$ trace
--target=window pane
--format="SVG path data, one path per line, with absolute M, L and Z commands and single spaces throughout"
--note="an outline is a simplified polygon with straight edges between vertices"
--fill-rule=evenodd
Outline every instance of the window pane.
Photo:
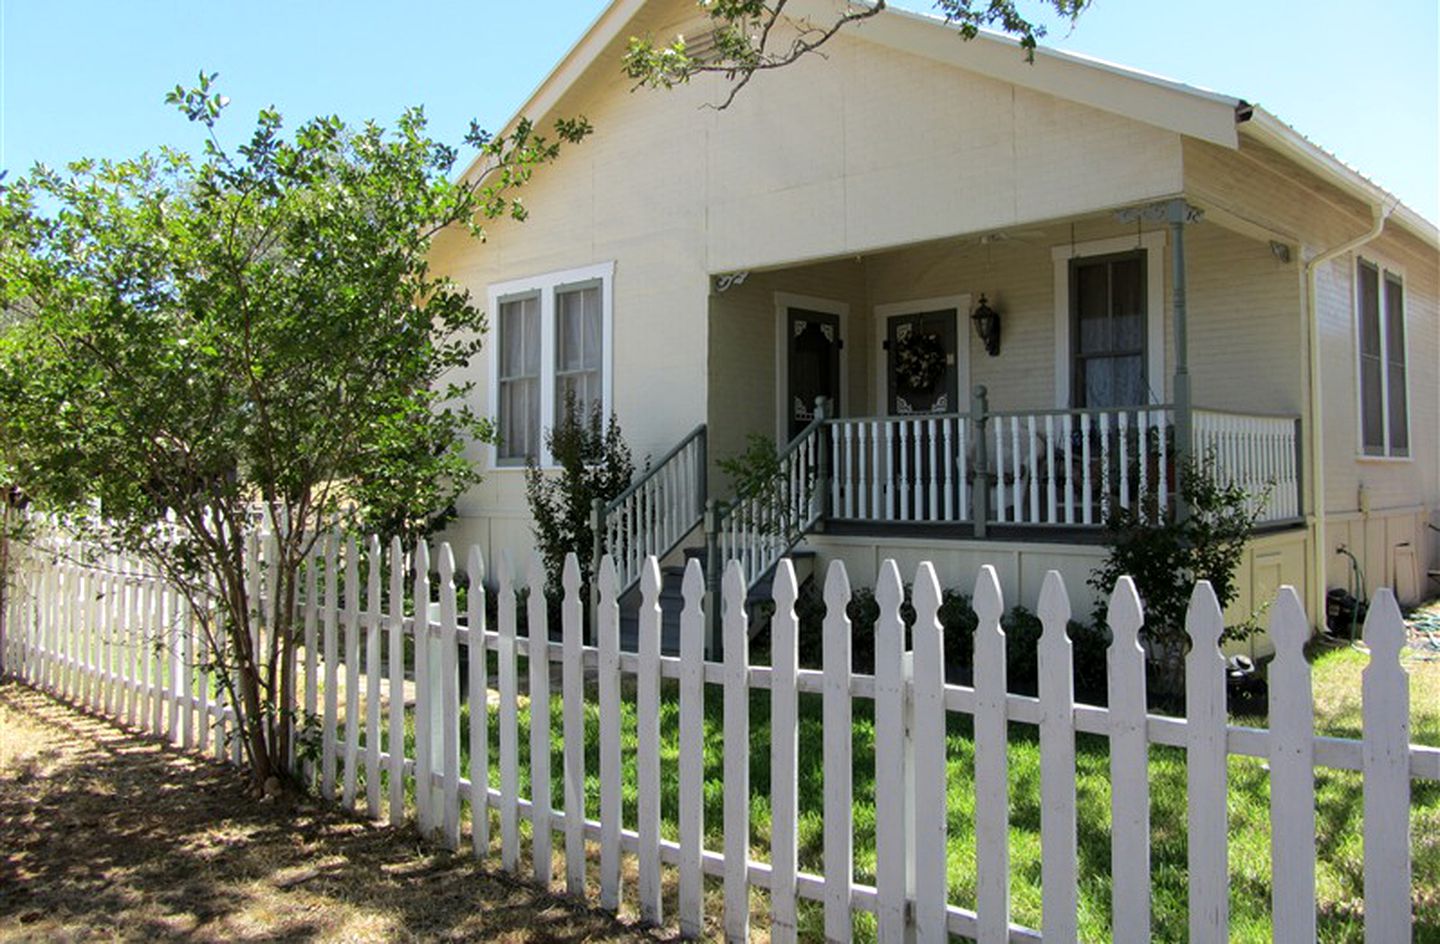
M 1406 373 L 1404 364 L 1391 364 L 1388 369 L 1388 393 L 1390 448 L 1391 455 L 1408 455 L 1408 443 Z
M 1385 282 L 1385 318 L 1387 359 L 1392 364 L 1405 364 L 1405 334 L 1403 292 L 1403 287 L 1399 279 L 1387 274 Z
M 593 287 L 584 291 L 584 329 L 583 334 L 585 350 L 584 366 L 591 369 L 600 369 L 602 364 L 602 318 L 600 288 Z
M 1360 344 L 1362 354 L 1379 355 L 1381 351 L 1378 290 L 1378 271 L 1372 266 L 1363 262 L 1358 265 L 1358 297 L 1360 328 Z
M 1078 321 L 1078 344 L 1080 353 L 1102 352 L 1109 350 L 1111 345 L 1108 267 L 1103 263 L 1076 266 L 1076 313 Z
M 1141 259 L 1132 257 L 1111 262 L 1111 285 L 1112 301 L 1111 310 L 1117 317 L 1143 315 L 1145 308 L 1143 293 Z
M 1384 454 L 1384 439 L 1381 384 L 1382 378 L 1380 361 L 1378 357 L 1362 356 L 1360 362 L 1362 417 L 1362 440 L 1366 454 Z
M 1140 404 L 1146 402 L 1142 373 L 1142 358 L 1134 355 L 1085 358 L 1080 362 L 1082 406 L 1088 408 L 1102 408 Z

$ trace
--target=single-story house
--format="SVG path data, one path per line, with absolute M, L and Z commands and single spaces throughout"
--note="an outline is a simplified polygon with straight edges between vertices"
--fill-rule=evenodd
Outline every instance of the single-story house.
M 979 564 L 996 564 L 1009 602 L 1033 606 L 1045 571 L 1058 568 L 1075 594 L 1103 556 L 1099 524 L 1115 503 L 1174 502 L 1178 451 L 1212 456 L 1216 473 L 1261 495 L 1260 530 L 1244 561 L 1238 610 L 1249 611 L 1282 584 L 1296 585 L 1318 624 L 1327 589 L 1349 584 L 1353 551 L 1370 587 L 1393 586 L 1405 602 L 1427 595 L 1427 574 L 1440 560 L 1440 334 L 1440 242 L 1434 225 L 1257 104 L 1043 47 L 1028 64 L 1014 42 L 987 34 L 966 43 L 939 19 L 891 9 L 839 34 L 820 55 L 764 75 L 723 111 L 721 80 L 701 79 L 667 92 L 633 91 L 619 64 L 630 35 L 699 35 L 706 21 L 692 0 L 614 0 L 520 110 L 538 123 L 583 113 L 598 130 L 526 186 L 527 223 L 493 225 L 488 244 L 449 234 L 436 241 L 432 260 L 488 306 L 491 339 L 471 370 L 481 411 L 498 418 L 500 445 L 473 447 L 485 480 L 463 498 L 451 537 L 523 559 L 533 544 L 522 470 L 529 456 L 547 463 L 543 441 L 567 390 L 616 414 L 637 456 L 650 458 L 650 472 L 603 526 L 628 581 L 640 555 L 703 545 L 703 504 L 732 497 L 716 461 L 743 451 L 751 434 L 772 436 L 785 452 L 787 482 L 715 523 L 721 552 L 741 555 L 755 581 L 795 542 L 821 562 L 843 558 L 863 584 L 882 558 L 934 561 L 947 585 L 970 587 Z

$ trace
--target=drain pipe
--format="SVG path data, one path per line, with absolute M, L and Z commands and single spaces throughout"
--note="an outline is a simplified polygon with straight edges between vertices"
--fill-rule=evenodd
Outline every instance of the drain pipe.
M 1322 400 L 1319 388 L 1320 362 L 1318 309 L 1316 299 L 1316 281 L 1318 267 L 1367 244 L 1382 234 L 1386 220 L 1394 208 L 1385 209 L 1382 202 L 1371 204 L 1372 225 L 1369 231 L 1351 240 L 1316 255 L 1304 266 L 1308 341 L 1311 480 L 1312 505 L 1315 525 L 1315 543 L 1313 559 L 1311 615 L 1323 627 L 1325 617 L 1327 556 L 1326 552 L 1325 493 Z

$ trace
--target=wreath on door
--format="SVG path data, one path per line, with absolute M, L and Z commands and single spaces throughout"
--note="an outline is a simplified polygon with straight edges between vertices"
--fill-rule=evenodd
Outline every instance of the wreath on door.
M 916 393 L 929 393 L 945 371 L 947 357 L 943 342 L 937 334 L 912 331 L 896 341 L 894 353 L 896 376 L 903 389 Z

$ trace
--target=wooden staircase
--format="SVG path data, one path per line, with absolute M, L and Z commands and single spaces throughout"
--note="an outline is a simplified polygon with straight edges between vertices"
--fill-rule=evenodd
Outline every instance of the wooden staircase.
M 661 655 L 679 656 L 680 618 L 683 607 L 682 589 L 685 570 L 691 560 L 698 560 L 704 568 L 706 552 L 703 546 L 683 548 L 683 561 L 661 567 L 661 589 L 659 600 L 662 615 L 661 630 Z M 637 652 L 638 622 L 641 594 L 637 585 L 620 598 L 620 644 L 622 651 Z M 774 567 L 752 585 L 746 599 L 746 607 L 751 617 L 751 637 L 768 625 L 768 619 L 756 618 L 763 604 L 771 602 Z M 798 581 L 801 586 L 814 575 L 816 552 L 803 549 L 795 549 L 786 555 L 794 564 Z

